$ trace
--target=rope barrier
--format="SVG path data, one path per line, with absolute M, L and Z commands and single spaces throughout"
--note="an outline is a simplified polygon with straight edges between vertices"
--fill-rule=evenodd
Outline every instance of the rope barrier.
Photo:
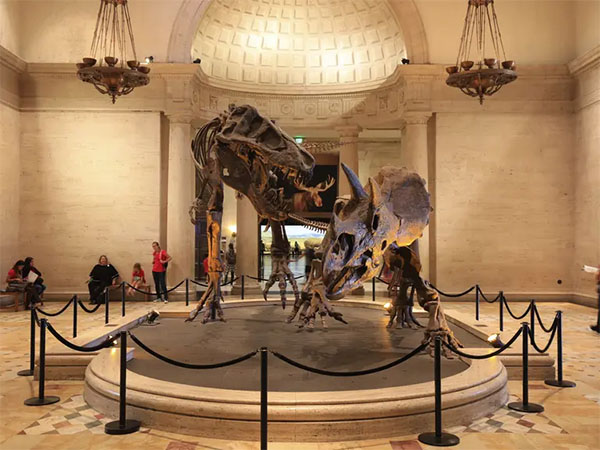
M 245 276 L 249 278 L 257 281 L 266 282 L 270 280 L 260 277 L 255 277 L 248 275 Z M 299 279 L 304 278 L 304 275 L 301 275 L 293 277 L 295 281 Z
M 530 302 L 529 305 L 522 315 L 518 316 L 515 315 L 510 308 L 506 299 L 507 298 L 503 298 L 502 302 L 503 301 L 506 308 L 509 313 L 515 320 L 519 320 L 523 318 L 530 313 L 530 311 L 533 306 L 533 301 Z
M 93 313 L 97 311 L 102 305 L 102 303 L 98 304 L 93 308 L 89 309 L 85 306 L 81 300 L 78 300 L 78 303 L 81 308 L 87 313 Z
M 471 287 L 465 291 L 461 293 L 457 294 L 447 294 L 440 290 L 432 284 L 430 282 L 430 286 L 437 292 L 443 296 L 453 298 L 461 297 L 469 293 L 478 286 L 475 286 L 477 285 Z
M 382 371 L 398 365 L 411 358 L 425 349 L 429 345 L 429 340 L 420 345 L 409 353 L 396 360 L 382 366 L 374 368 L 359 371 L 341 372 L 330 371 L 307 366 L 291 359 L 275 351 L 270 351 L 273 355 L 286 363 L 301 369 L 321 375 L 343 377 L 348 377 L 366 375 Z
M 249 353 L 234 359 L 220 363 L 210 364 L 193 364 L 177 361 L 169 358 L 151 349 L 130 332 L 128 332 L 133 341 L 142 349 L 151 355 L 169 364 L 184 368 L 193 369 L 212 369 L 224 367 L 236 364 L 244 361 L 254 356 L 258 353 L 258 349 Z
M 504 351 L 511 346 L 522 333 L 522 328 L 520 328 L 506 344 L 497 350 L 487 354 L 483 355 L 473 355 L 465 353 L 461 351 L 456 348 L 451 344 L 444 341 L 441 343 L 445 346 L 450 350 L 458 355 L 466 358 L 478 360 L 479 359 L 487 359 L 491 357 L 496 356 Z
M 502 293 L 498 293 L 494 300 L 489 300 L 485 295 L 481 289 L 479 289 L 479 292 L 483 299 L 488 303 L 494 303 L 500 298 L 501 294 Z
M 112 346 L 112 342 L 115 338 L 110 337 L 100 344 L 90 347 L 85 347 L 76 345 L 70 342 L 57 332 L 54 328 L 51 323 L 47 322 L 47 328 L 56 339 L 64 345 L 73 350 L 83 352 L 95 352 L 108 347 Z
M 386 281 L 379 277 L 376 277 L 377 280 L 389 286 L 390 283 L 386 282 Z
M 53 317 L 57 316 L 63 313 L 71 304 L 75 299 L 74 295 L 60 310 L 54 313 L 47 312 L 38 307 L 36 308 L 38 312 L 46 316 Z
M 219 285 L 221 286 L 221 287 L 229 285 L 231 285 L 241 277 L 238 276 L 228 282 Z M 192 283 L 202 287 L 208 287 L 208 285 L 192 279 L 189 279 L 190 283 L 191 281 Z
M 35 308 L 31 311 L 33 311 L 33 316 L 37 325 L 39 326 L 41 325 L 40 320 L 37 314 L 37 309 Z
M 127 282 L 124 282 L 125 285 L 137 292 L 148 295 L 153 293 L 152 292 L 151 290 L 146 291 L 139 289 Z
M 554 326 L 555 326 L 553 321 L 552 325 L 548 328 L 546 328 L 543 323 L 539 312 L 537 307 L 538 306 L 534 304 L 534 311 L 537 318 L 538 323 L 543 330 L 547 333 L 551 332 Z
M 534 334 L 532 329 L 529 329 L 529 335 L 531 339 L 531 343 L 534 349 L 539 353 L 546 353 L 553 341 L 558 327 L 558 317 L 555 318 L 550 328 L 551 332 L 552 332 L 546 346 L 541 350 L 536 343 Z
M 192 283 L 202 287 L 208 287 L 208 285 L 197 281 L 192 279 L 189 279 L 190 283 L 191 281 Z

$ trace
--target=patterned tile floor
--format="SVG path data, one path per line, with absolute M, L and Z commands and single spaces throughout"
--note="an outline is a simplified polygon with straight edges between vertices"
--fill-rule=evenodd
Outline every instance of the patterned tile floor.
M 23 399 L 33 396 L 37 391 L 37 384 L 28 377 L 18 377 L 15 372 L 28 367 L 28 350 L 29 312 L 0 313 L 0 416 L 0 446 L 1 450 L 40 449 L 132 449 L 141 448 L 145 450 L 256 449 L 260 446 L 255 442 L 233 442 L 182 435 L 145 428 L 132 436 L 106 436 L 103 431 L 104 425 L 110 419 L 95 411 L 84 402 L 82 394 L 83 385 L 82 381 L 52 381 L 47 384 L 47 393 L 60 396 L 62 401 L 55 405 L 28 408 L 22 405 Z M 530 392 L 531 401 L 544 404 L 546 411 L 539 414 L 523 414 L 510 410 L 505 406 L 490 415 L 465 426 L 454 427 L 446 431 L 457 434 L 461 439 L 459 448 L 483 450 L 524 449 L 600 449 L 600 357 L 595 356 L 600 338 L 588 329 L 596 311 L 575 305 L 541 303 L 540 308 L 544 320 L 550 322 L 556 309 L 564 309 L 565 377 L 578 383 L 575 389 L 555 389 L 538 382 L 532 382 Z M 331 443 L 270 443 L 270 449 L 361 449 L 416 450 L 433 448 L 418 442 L 415 435 L 395 436 L 394 430 L 390 430 L 390 437 L 385 439 Z M 92 315 L 80 315 L 79 331 L 83 331 L 103 323 L 104 315 L 100 312 Z M 482 304 L 481 322 L 490 325 L 497 323 L 497 307 Z M 70 316 L 52 318 L 52 322 L 60 332 L 68 335 L 70 331 Z M 465 303 L 447 303 L 445 308 L 473 314 L 473 305 Z M 518 321 L 506 321 L 504 335 L 510 336 L 519 326 Z M 513 393 L 520 393 L 520 381 L 510 381 L 508 389 Z M 60 305 L 48 304 L 45 308 L 51 311 L 58 310 Z M 146 306 L 141 304 L 131 306 L 143 310 Z

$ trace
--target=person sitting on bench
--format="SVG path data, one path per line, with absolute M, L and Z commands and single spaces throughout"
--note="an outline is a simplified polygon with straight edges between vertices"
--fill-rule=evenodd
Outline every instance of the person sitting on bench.
M 9 271 L 6 279 L 7 285 L 7 291 L 20 292 L 24 292 L 24 300 L 25 308 L 27 309 L 36 304 L 42 302 L 37 290 L 32 284 L 23 279 L 23 268 L 26 263 L 22 260 L 18 260 Z
M 88 281 L 88 287 L 90 295 L 90 302 L 93 304 L 104 303 L 105 297 L 102 295 L 106 287 L 117 284 L 119 276 L 119 274 L 115 267 L 110 264 L 106 255 L 101 255 L 99 259 L 99 263 L 95 265 L 89 275 L 91 277 Z

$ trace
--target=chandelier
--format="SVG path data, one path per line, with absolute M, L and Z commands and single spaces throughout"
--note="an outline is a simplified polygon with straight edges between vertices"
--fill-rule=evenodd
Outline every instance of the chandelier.
M 83 58 L 83 62 L 77 64 L 79 79 L 92 84 L 102 94 L 106 94 L 112 97 L 113 105 L 117 97 L 129 94 L 134 88 L 148 85 L 150 68 L 144 65 L 140 65 L 136 55 L 135 46 L 127 0 L 100 0 L 100 6 L 90 52 L 90 57 Z M 131 55 L 132 59 L 128 60 L 128 55 Z
M 495 10 L 493 0 L 468 0 L 468 6 L 457 59 L 455 66 L 445 67 L 449 75 L 446 81 L 447 85 L 458 88 L 464 93 L 473 97 L 478 97 L 481 105 L 485 95 L 490 96 L 497 92 L 502 86 L 511 82 L 517 78 L 514 61 L 507 60 Z M 470 58 L 473 43 L 475 43 L 474 55 L 476 62 Z M 500 51 L 502 56 L 500 60 Z

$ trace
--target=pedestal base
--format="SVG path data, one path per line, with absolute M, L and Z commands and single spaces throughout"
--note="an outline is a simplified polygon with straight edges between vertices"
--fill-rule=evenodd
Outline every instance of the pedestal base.
M 571 381 L 565 380 L 560 381 L 558 380 L 553 379 L 549 379 L 544 381 L 545 384 L 548 385 L 556 387 L 561 387 L 568 388 L 575 387 L 576 383 Z
M 32 370 L 28 369 L 24 370 L 22 370 L 18 372 L 17 373 L 18 376 L 31 376 L 35 373 Z
M 442 433 L 438 437 L 435 432 L 429 432 L 427 433 L 423 433 L 418 436 L 418 440 L 423 443 L 434 446 L 454 446 L 460 443 L 460 439 L 458 436 L 448 433 Z
M 105 434 L 116 435 L 130 434 L 138 431 L 141 425 L 140 421 L 135 420 L 127 419 L 123 425 L 122 425 L 120 421 L 118 420 L 105 424 Z
M 531 403 L 524 404 L 523 402 L 511 402 L 506 406 L 510 409 L 522 412 L 532 413 L 536 413 L 543 412 L 544 408 L 541 404 Z
M 60 401 L 60 398 L 56 396 L 46 396 L 42 398 L 36 397 L 30 398 L 24 401 L 24 404 L 28 406 L 39 406 L 48 405 L 56 403 Z
M 248 298 L 251 296 L 262 296 L 262 289 L 259 283 L 258 284 L 255 280 L 251 280 L 246 277 L 244 288 L 244 297 Z M 237 280 L 235 284 L 231 287 L 231 295 L 241 295 L 242 289 L 241 284 L 241 280 Z

